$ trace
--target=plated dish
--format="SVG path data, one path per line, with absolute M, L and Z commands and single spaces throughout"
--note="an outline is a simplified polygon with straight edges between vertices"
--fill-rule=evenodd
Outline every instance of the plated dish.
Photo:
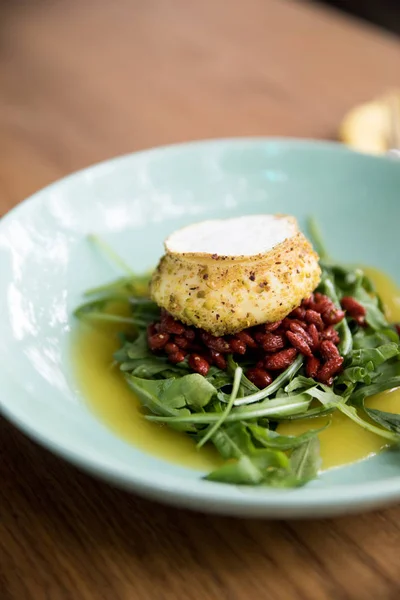
M 312 215 L 323 231 L 323 239 L 330 255 L 321 261 L 323 285 L 324 273 L 332 274 L 333 265 L 371 265 L 367 273 L 382 297 L 386 312 L 377 307 L 393 324 L 398 317 L 389 317 L 388 310 L 398 310 L 398 237 L 400 171 L 397 162 L 358 155 L 338 145 L 287 140 L 231 140 L 187 144 L 125 156 L 80 172 L 45 189 L 6 215 L 0 223 L 0 306 L 4 316 L 0 328 L 1 412 L 34 438 L 82 468 L 115 484 L 159 500 L 185 507 L 244 516 L 293 517 L 341 514 L 397 502 L 400 497 L 399 453 L 394 449 L 379 451 L 390 442 L 336 412 L 313 420 L 312 430 L 327 428 L 318 433 L 322 463 L 315 478 L 291 488 L 289 466 L 294 449 L 260 448 L 260 442 L 251 438 L 256 451 L 283 461 L 279 465 L 273 463 L 270 480 L 239 486 L 237 482 L 208 481 L 207 476 L 227 465 L 209 440 L 199 452 L 196 448 L 211 424 L 201 424 L 198 440 L 163 423 L 160 426 L 145 417 L 165 418 L 165 415 L 150 415 L 128 387 L 118 367 L 110 368 L 110 358 L 122 344 L 114 337 L 115 330 L 131 334 L 120 322 L 108 325 L 108 335 L 89 325 L 83 335 L 82 324 L 73 316 L 86 291 L 106 284 L 120 275 L 87 236 L 94 233 L 104 246 L 110 247 L 134 273 L 149 275 L 165 252 L 162 244 L 174 232 L 204 221 L 243 217 L 245 215 L 295 215 L 299 228 L 308 237 L 306 218 Z M 223 417 L 230 402 L 232 406 L 216 433 L 229 426 L 228 416 L 257 405 L 257 402 L 241 407 L 233 403 L 246 398 L 240 378 L 238 393 L 232 402 L 231 388 L 219 388 Z M 283 437 L 293 438 L 311 429 L 302 419 L 282 422 L 273 430 L 272 420 L 254 424 Z M 251 373 L 250 354 L 230 353 L 244 376 L 264 394 L 269 384 L 264 387 Z M 378 406 L 365 401 L 366 407 L 393 414 L 397 408 L 389 406 L 392 392 L 384 391 Z M 207 333 L 230 339 L 245 329 L 264 326 L 264 323 L 239 323 L 240 329 Z M 151 353 L 151 359 L 168 363 L 172 370 L 189 363 L 189 356 L 173 365 L 168 359 L 167 351 Z M 369 331 L 349 318 L 349 309 L 345 320 L 354 338 Z M 345 427 L 340 446 L 332 455 L 328 447 L 337 438 L 337 428 Z M 385 430 L 381 423 L 370 421 L 361 407 L 355 407 L 363 421 Z M 271 322 L 287 318 L 275 312 L 280 309 L 271 301 Z M 259 403 L 279 400 L 295 392 L 283 389 L 278 398 L 268 396 Z M 300 289 L 296 307 L 315 290 Z M 342 441 L 352 439 L 356 429 L 361 435 L 352 449 Z M 276 382 L 278 372 L 264 365 L 263 371 Z M 186 328 L 198 327 L 184 321 L 178 313 L 172 316 Z M 240 370 L 220 369 L 224 377 L 232 377 Z M 319 382 L 335 394 L 340 387 Z M 289 349 L 290 336 L 286 332 L 284 350 Z M 258 270 L 249 283 L 258 285 Z M 316 273 L 316 263 L 310 262 L 310 273 Z M 205 376 L 188 369 L 187 376 Z M 306 410 L 317 408 L 315 397 Z M 340 378 L 350 366 L 344 361 Z M 395 355 L 381 364 L 394 364 Z M 235 319 L 224 319 L 236 329 Z M 178 280 L 165 283 L 179 288 Z M 208 374 L 218 367 L 210 362 Z M 247 301 L 253 303 L 250 286 Z M 371 285 L 362 276 L 363 287 Z M 161 315 L 151 320 L 157 326 Z M 302 359 L 304 369 L 310 356 Z
M 364 269 L 336 264 L 327 254 L 314 221 L 308 223 L 318 255 L 300 229 L 294 217 L 264 214 L 206 221 L 190 225 L 171 234 L 165 241 L 165 253 L 150 276 L 137 276 L 99 239 L 91 238 L 99 250 L 125 271 L 125 276 L 107 284 L 86 291 L 86 301 L 75 310 L 76 317 L 102 334 L 106 347 L 117 331 L 120 347 L 108 357 L 108 368 L 88 375 L 97 379 L 112 376 L 110 370 L 116 368 L 144 410 L 135 419 L 146 419 L 154 425 L 151 435 L 156 438 L 164 424 L 190 438 L 200 453 L 208 443 L 223 462 L 206 475 L 206 480 L 239 485 L 265 485 L 273 487 L 299 487 L 316 478 L 323 464 L 319 436 L 334 424 L 327 450 L 338 463 L 347 455 L 343 447 L 358 448 L 358 454 L 348 453 L 347 462 L 372 456 L 379 449 L 400 446 L 400 307 L 395 307 L 400 294 L 385 294 L 387 307 Z M 86 373 L 83 355 L 79 372 Z M 91 400 L 97 405 L 97 390 Z M 76 339 L 79 347 L 85 340 Z

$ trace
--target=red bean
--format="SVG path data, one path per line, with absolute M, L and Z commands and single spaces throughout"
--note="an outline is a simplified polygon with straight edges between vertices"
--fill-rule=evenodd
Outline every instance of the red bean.
M 163 351 L 172 363 L 181 362 L 189 353 L 189 366 L 195 372 L 207 374 L 211 363 L 224 371 L 227 367 L 226 354 L 230 352 L 247 357 L 257 365 L 247 371 L 258 387 L 266 387 L 273 379 L 268 371 L 281 371 L 291 365 L 299 352 L 306 356 L 305 368 L 307 375 L 328 384 L 344 363 L 337 348 L 341 338 L 333 326 L 344 318 L 344 311 L 335 307 L 329 297 L 319 293 L 314 293 L 282 320 L 253 327 L 229 336 L 214 336 L 209 332 L 184 325 L 163 310 L 160 321 L 148 326 L 148 343 L 150 348 L 156 352 Z M 361 324 L 365 317 L 362 313 L 365 309 L 350 297 L 345 297 L 342 302 L 348 313 Z M 262 353 L 266 354 L 260 361 Z
M 305 316 L 306 310 L 305 308 L 300 306 L 300 307 L 295 308 L 290 314 L 289 317 L 301 320 L 304 320 Z
M 202 340 L 205 345 L 212 349 L 222 353 L 230 353 L 230 348 L 229 343 L 221 337 L 214 336 L 207 332 L 202 331 L 200 335 Z
M 227 367 L 227 362 L 224 355 L 216 351 L 211 349 L 209 352 L 210 352 L 210 362 L 211 362 L 218 368 L 224 371 Z
M 306 372 L 307 376 L 312 378 L 316 378 L 318 371 L 320 367 L 320 361 L 317 357 L 313 356 L 307 359 L 306 366 Z
M 342 298 L 341 303 L 342 308 L 347 311 L 348 314 L 352 317 L 365 317 L 366 313 L 366 309 L 356 300 L 352 297 L 347 296 Z
M 315 302 L 315 298 L 314 294 L 311 294 L 309 297 L 303 300 L 301 305 L 305 308 L 309 308 L 310 304 Z
M 353 317 L 352 317 L 355 321 L 360 327 L 366 327 L 367 325 L 366 319 L 364 316 L 358 315 Z
M 191 354 L 188 361 L 189 365 L 192 369 L 193 370 L 201 375 L 205 376 L 208 373 L 210 366 L 206 359 L 201 356 L 197 354 Z
M 181 362 L 185 359 L 185 355 L 183 352 L 179 351 L 174 353 L 169 354 L 168 358 L 171 363 L 175 364 Z
M 339 334 L 337 332 L 334 328 L 333 326 L 329 326 L 320 334 L 322 340 L 328 340 L 332 341 L 335 345 L 339 344 L 340 340 Z
M 328 325 L 333 325 L 337 324 L 341 321 L 342 321 L 345 315 L 344 311 L 343 311 L 339 309 L 329 309 L 323 313 L 322 316 L 323 321 Z
M 161 350 L 166 345 L 170 338 L 169 334 L 157 333 L 156 334 L 148 336 L 148 342 L 149 348 L 153 351 Z
M 267 333 L 263 334 L 259 334 L 258 340 L 262 347 L 265 352 L 275 352 L 285 347 L 285 340 L 283 336 L 272 333 Z
M 317 312 L 321 314 L 327 310 L 329 309 L 333 309 L 334 305 L 331 299 L 325 296 L 324 296 L 320 299 L 317 300 L 317 296 L 315 296 L 316 300 L 316 301 L 309 304 L 309 309 Z
M 313 356 L 311 349 L 304 337 L 299 334 L 288 331 L 286 335 L 288 339 L 295 348 L 301 353 L 305 356 L 309 357 Z
M 188 328 L 184 331 L 183 336 L 190 341 L 194 341 L 196 335 L 194 330 Z
M 230 348 L 233 354 L 234 353 L 238 354 L 243 355 L 246 353 L 246 345 L 243 341 L 239 339 L 234 338 L 229 342 Z
M 313 339 L 310 335 L 306 330 L 306 324 L 302 325 L 298 324 L 297 322 L 293 322 L 290 326 L 290 330 L 294 333 L 296 333 L 302 336 L 307 342 L 310 346 L 313 344 Z
M 175 336 L 174 339 L 175 344 L 180 348 L 182 349 L 186 349 L 189 348 L 190 344 L 190 342 L 186 337 L 182 336 Z
M 242 341 L 242 342 L 246 344 L 246 346 L 253 349 L 257 347 L 257 344 L 253 338 L 249 333 L 245 331 L 242 331 L 235 334 L 235 337 Z
M 246 374 L 247 378 L 259 388 L 262 389 L 268 386 L 273 380 L 271 376 L 268 372 L 263 369 L 259 368 L 253 368 L 247 370 Z
M 279 328 L 282 322 L 283 321 L 275 321 L 277 322 L 270 323 L 266 323 L 264 326 L 266 332 L 272 332 Z
M 320 341 L 320 335 L 315 325 L 313 323 L 308 326 L 307 330 L 312 340 L 312 343 L 310 343 L 310 347 L 314 352 L 318 350 Z
M 164 313 L 161 318 L 161 330 L 164 332 L 177 335 L 182 335 L 185 330 L 185 326 L 179 322 L 174 319 L 170 314 Z
M 288 348 L 272 355 L 266 357 L 264 361 L 264 365 L 266 369 L 271 370 L 281 370 L 285 369 L 291 365 L 297 356 L 297 352 L 296 348 Z
M 317 377 L 318 380 L 323 383 L 327 383 L 330 379 L 332 377 L 338 373 L 341 369 L 344 361 L 343 357 L 340 356 L 335 358 L 330 359 L 318 370 Z
M 165 345 L 164 349 L 167 354 L 174 354 L 178 352 L 179 352 L 179 347 L 174 343 L 170 342 Z
M 321 342 L 320 347 L 320 351 L 322 358 L 326 361 L 340 356 L 339 353 L 338 349 L 335 344 L 331 341 L 327 340 L 325 340 Z
M 160 324 L 158 323 L 152 323 L 147 326 L 147 338 L 157 333 L 158 330 L 157 327 Z
M 324 324 L 322 319 L 321 314 L 313 310 L 308 309 L 305 314 L 305 319 L 307 323 L 311 324 L 315 324 L 318 330 L 322 330 L 324 328 Z

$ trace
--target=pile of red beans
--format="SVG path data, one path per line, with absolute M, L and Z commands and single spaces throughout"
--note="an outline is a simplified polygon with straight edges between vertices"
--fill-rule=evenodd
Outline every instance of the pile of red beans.
M 305 357 L 305 369 L 308 376 L 328 385 L 332 385 L 333 377 L 341 371 L 344 360 L 337 347 L 340 341 L 339 335 L 334 326 L 344 318 L 346 313 L 362 327 L 365 323 L 365 309 L 352 297 L 342 298 L 342 309 L 336 308 L 330 298 L 316 292 L 306 299 L 283 320 L 252 327 L 232 335 L 217 337 L 201 329 L 187 326 L 176 320 L 166 311 L 162 311 L 160 321 L 149 325 L 147 333 L 149 348 L 159 355 L 166 355 L 171 363 L 176 364 L 188 357 L 188 364 L 193 371 L 205 376 L 212 364 L 223 370 L 227 368 L 226 355 L 231 354 L 245 357 L 253 361 L 255 366 L 247 370 L 246 375 L 257 387 L 263 388 L 270 384 L 277 375 L 291 365 L 299 353 Z

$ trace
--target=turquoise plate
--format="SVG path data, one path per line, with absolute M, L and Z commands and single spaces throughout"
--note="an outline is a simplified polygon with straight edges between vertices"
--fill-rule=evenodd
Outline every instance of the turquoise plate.
M 84 237 L 91 231 L 100 235 L 139 272 L 156 265 L 166 234 L 188 223 L 208 218 L 254 213 L 282 212 L 296 215 L 302 223 L 310 213 L 321 223 L 327 243 L 337 259 L 381 267 L 399 282 L 400 164 L 388 159 L 359 155 L 338 144 L 270 139 L 236 139 L 193 143 L 151 150 L 111 160 L 77 173 L 42 190 L 10 212 L 0 223 L 0 372 L 2 412 L 20 428 L 48 448 L 95 475 L 146 496 L 183 507 L 244 516 L 287 517 L 313 517 L 355 512 L 400 501 L 400 453 L 393 450 L 349 467 L 331 470 L 304 488 L 292 490 L 235 487 L 201 480 L 199 472 L 171 464 L 145 453 L 118 438 L 94 416 L 78 392 L 69 358 L 71 331 L 75 326 L 71 313 L 86 288 L 102 283 L 115 276 L 94 254 Z

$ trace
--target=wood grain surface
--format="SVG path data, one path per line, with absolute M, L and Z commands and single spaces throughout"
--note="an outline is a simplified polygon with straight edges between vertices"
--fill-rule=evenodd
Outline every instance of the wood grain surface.
M 352 105 L 400 83 L 400 43 L 396 38 L 311 4 L 281 0 L 29 0 L 0 0 L 0 214 L 5 212 L 32 192 L 73 170 L 120 153 L 146 147 L 195 138 L 259 134 L 313 137 L 332 137 L 343 114 Z M 157 505 L 95 481 L 36 445 L 4 420 L 0 424 L 0 599 L 5 600 L 161 600 L 165 599 L 244 600 L 248 599 L 295 600 L 396 600 L 400 594 L 400 507 L 358 517 L 300 522 L 247 521 L 200 515 Z

